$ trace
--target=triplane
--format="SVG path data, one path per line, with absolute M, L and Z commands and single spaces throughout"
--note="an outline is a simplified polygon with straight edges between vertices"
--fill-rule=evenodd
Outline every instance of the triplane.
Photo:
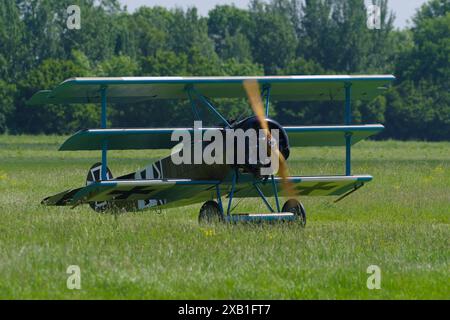
M 101 150 L 101 160 L 89 169 L 85 187 L 65 191 L 46 198 L 41 202 L 46 205 L 75 206 L 87 203 L 95 210 L 101 212 L 111 209 L 136 210 L 177 207 L 203 202 L 199 215 L 199 222 L 223 221 L 228 222 L 251 221 L 298 221 L 303 227 L 306 222 L 306 211 L 296 197 L 309 196 L 338 196 L 338 202 L 373 179 L 370 175 L 351 175 L 351 149 L 352 145 L 384 129 L 382 124 L 351 125 L 351 100 L 371 100 L 388 87 L 395 77 L 391 75 L 338 76 L 277 76 L 255 77 L 136 77 L 114 78 L 74 78 L 64 81 L 54 89 L 38 92 L 30 99 L 29 104 L 101 103 L 101 128 L 79 131 L 65 141 L 59 150 L 64 151 L 87 150 Z M 183 129 L 193 133 L 197 130 L 249 129 L 279 129 L 279 139 L 275 149 L 281 160 L 277 178 L 274 174 L 261 175 L 258 170 L 264 164 L 225 164 L 174 164 L 170 156 L 159 160 L 138 171 L 114 178 L 108 166 L 108 150 L 171 149 L 178 144 L 171 139 L 173 133 Z M 148 102 L 159 99 L 190 99 L 194 118 L 199 119 L 198 102 L 213 113 L 222 124 L 218 128 L 139 128 L 119 129 L 107 128 L 107 103 L 135 103 Z M 270 99 L 281 101 L 343 101 L 345 108 L 345 124 L 329 126 L 282 126 L 270 118 Z M 329 176 L 288 176 L 285 161 L 289 158 L 290 148 L 309 146 L 344 146 L 346 151 L 345 174 Z M 210 99 L 215 98 L 242 98 L 248 97 L 255 115 L 242 120 L 232 122 L 219 112 Z M 270 213 L 232 214 L 234 198 L 260 197 Z M 284 205 L 280 205 L 280 197 L 289 197 Z M 267 130 L 267 144 L 271 143 L 271 136 Z M 269 202 L 268 197 L 274 197 L 274 205 Z M 203 149 L 209 144 L 201 141 Z

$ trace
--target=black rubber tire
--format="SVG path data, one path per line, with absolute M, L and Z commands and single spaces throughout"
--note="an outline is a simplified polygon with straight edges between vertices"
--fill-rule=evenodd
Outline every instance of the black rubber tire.
M 289 199 L 289 200 L 285 202 L 282 208 L 282 212 L 290 212 L 295 214 L 297 219 L 296 220 L 300 223 L 301 227 L 305 227 L 306 225 L 306 211 L 302 203 L 298 201 L 295 199 Z
M 215 201 L 210 200 L 203 204 L 203 205 L 200 210 L 198 220 L 200 225 L 201 224 L 209 224 L 222 223 L 224 220 L 219 206 L 217 202 Z
M 98 162 L 93 165 L 89 170 L 86 179 L 86 186 L 92 184 L 90 183 L 96 182 L 101 180 L 101 167 L 102 163 Z M 90 202 L 89 205 L 91 209 L 97 212 L 101 213 L 109 211 L 113 208 L 111 203 L 107 201 L 102 201 L 104 202 Z M 113 179 L 113 177 L 112 173 L 108 167 L 107 168 L 107 178 L 108 180 Z M 92 170 L 95 169 L 97 170 Z

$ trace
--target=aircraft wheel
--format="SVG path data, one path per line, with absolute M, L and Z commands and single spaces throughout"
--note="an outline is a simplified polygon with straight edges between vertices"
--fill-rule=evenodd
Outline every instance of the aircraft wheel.
M 198 219 L 200 224 L 212 224 L 216 223 L 223 222 L 223 217 L 219 206 L 217 202 L 212 200 L 205 203 L 204 203 L 200 210 L 199 217 Z
M 306 223 L 306 211 L 302 203 L 298 201 L 295 199 L 288 199 L 290 200 L 286 201 L 282 208 L 282 212 L 290 212 L 295 214 L 301 226 L 301 227 L 305 227 Z
M 89 170 L 86 180 L 86 186 L 87 186 L 93 183 L 101 180 L 101 171 L 102 163 L 98 162 L 93 165 Z M 111 203 L 107 201 L 102 201 L 104 202 L 90 202 L 89 204 L 92 209 L 97 212 L 104 212 L 112 208 Z M 108 180 L 113 179 L 113 177 L 112 173 L 108 167 L 107 170 L 107 178 Z

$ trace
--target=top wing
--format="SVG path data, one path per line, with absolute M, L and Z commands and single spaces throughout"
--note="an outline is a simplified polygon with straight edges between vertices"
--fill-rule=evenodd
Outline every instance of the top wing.
M 245 98 L 246 94 L 243 88 L 243 81 L 252 79 L 257 81 L 261 86 L 270 85 L 271 89 L 271 97 L 276 100 L 293 101 L 321 101 L 332 100 L 341 101 L 345 100 L 345 84 L 352 84 L 352 98 L 360 100 L 371 100 L 387 88 L 395 78 L 393 75 L 334 75 L 318 76 L 271 76 L 249 77 L 133 77 L 111 78 L 73 78 L 66 80 L 52 90 L 39 91 L 27 102 L 32 105 L 66 103 L 99 103 L 101 99 L 100 94 L 100 87 L 107 87 L 107 98 L 109 103 L 132 103 L 163 99 L 187 99 L 186 88 L 192 86 L 204 95 L 213 98 Z

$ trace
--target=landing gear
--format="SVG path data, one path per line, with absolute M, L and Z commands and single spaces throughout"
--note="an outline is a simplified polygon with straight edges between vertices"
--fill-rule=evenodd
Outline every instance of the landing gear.
M 101 169 L 102 165 L 100 162 L 95 164 L 89 169 L 86 180 L 86 186 L 87 186 L 95 182 L 97 182 L 101 180 Z M 106 201 L 101 201 L 103 202 L 90 202 L 89 204 L 92 209 L 97 212 L 104 212 L 108 210 L 112 207 L 110 202 Z M 107 168 L 107 174 L 106 172 L 107 180 L 109 180 L 113 178 L 113 176 L 109 168 Z
M 224 220 L 223 216 L 220 209 L 219 204 L 215 201 L 210 200 L 205 203 L 204 203 L 200 210 L 199 217 L 198 219 L 200 224 L 213 224 L 223 222 Z
M 282 208 L 282 212 L 289 212 L 294 213 L 297 219 L 301 226 L 301 227 L 305 227 L 306 223 L 306 211 L 302 203 L 298 201 L 295 199 L 288 199 L 290 200 L 286 201 Z

